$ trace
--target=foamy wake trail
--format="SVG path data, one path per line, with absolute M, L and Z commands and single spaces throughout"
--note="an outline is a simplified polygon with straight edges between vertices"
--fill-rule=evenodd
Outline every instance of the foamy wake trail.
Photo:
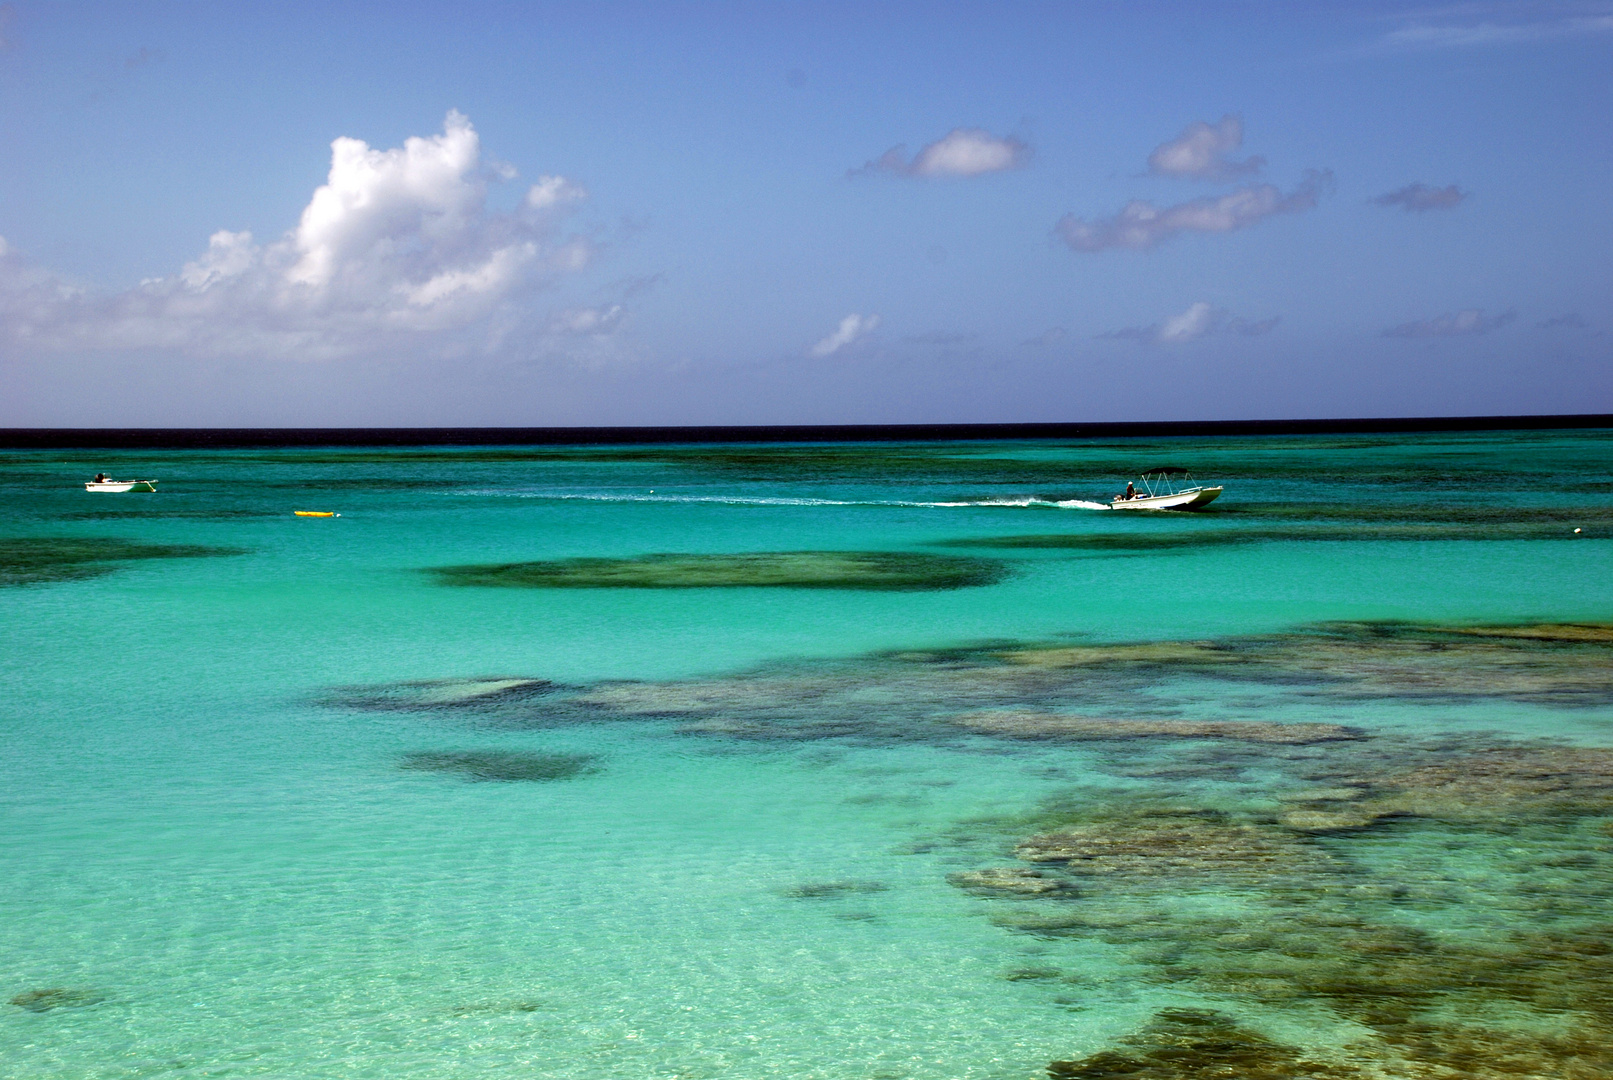
M 1002 498 L 944 502 L 921 502 L 892 504 L 901 505 L 944 507 L 1045 507 L 1064 509 L 1106 510 L 1110 509 L 1109 504 L 1082 500 L 1049 500 L 1032 497 L 1006 497 Z
M 822 498 L 709 495 L 663 495 L 651 493 L 576 493 L 490 489 L 473 489 L 454 493 L 465 496 L 516 498 L 555 501 L 577 501 L 621 503 L 709 504 L 771 506 L 876 506 L 932 508 L 1008 508 L 1047 507 L 1069 509 L 1108 510 L 1107 504 L 1075 500 L 1056 501 L 1025 497 L 948 501 L 884 500 L 842 500 Z
M 629 493 L 568 493 L 479 489 L 456 492 L 465 496 L 498 497 L 562 501 L 695 504 L 753 505 L 766 506 L 843 506 L 866 505 L 925 505 L 916 503 L 905 504 L 811 498 L 637 494 Z

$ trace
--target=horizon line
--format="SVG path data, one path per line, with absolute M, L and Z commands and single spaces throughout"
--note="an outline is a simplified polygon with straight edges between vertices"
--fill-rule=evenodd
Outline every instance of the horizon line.
M 1233 420 L 869 424 L 570 426 L 177 427 L 99 428 L 67 427 L 0 428 L 0 449 L 137 448 L 141 449 L 236 448 L 283 446 L 543 445 L 652 443 L 996 441 L 1059 438 L 1075 439 L 1153 436 L 1416 433 L 1515 430 L 1556 430 L 1613 428 L 1613 413 L 1464 416 L 1255 419 Z

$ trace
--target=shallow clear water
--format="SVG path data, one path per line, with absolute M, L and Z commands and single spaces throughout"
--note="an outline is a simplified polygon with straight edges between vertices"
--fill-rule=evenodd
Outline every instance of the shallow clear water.
M 1471 628 L 1613 623 L 1613 440 L 1596 432 L 976 444 L 18 453 L 0 455 L 8 519 L 0 534 L 0 817 L 0 1060 L 15 1077 L 257 1076 L 292 1077 L 1021 1077 L 1125 1043 L 1164 1008 L 1209 1009 L 1280 1044 L 1408 1075 L 1475 1075 L 1597 1075 L 1609 1059 L 1608 972 L 1586 942 L 1605 933 L 1613 866 L 1613 700 L 1609 637 L 1466 635 Z M 594 558 L 631 579 L 647 554 L 735 556 L 772 552 L 904 553 L 956 559 L 990 572 L 962 588 L 702 586 L 657 588 L 455 586 L 432 568 Z M 1228 489 L 1203 515 L 1146 515 L 1083 509 L 1158 460 L 1188 464 Z M 562 778 L 495 781 L 406 764 L 430 752 L 578 755 L 588 766 Z M 1026 838 L 1071 828 L 1103 849 L 1068 862 L 1027 857 Z M 159 494 L 90 495 L 80 481 L 97 471 L 160 478 Z M 1043 875 L 1058 888 L 985 887 L 967 874 L 996 867 Z M 1439 1055 L 1482 1029 L 1499 1049 L 1459 1067 Z M 1396 993 L 1394 1010 L 1339 982 L 1350 966 Z M 1338 725 L 1339 738 L 1285 741 L 1266 724 Z M 1120 734 L 1050 728 L 1046 717 L 1144 724 Z M 1545 956 L 1555 968 L 1505 985 L 1492 971 Z M 498 693 L 454 681 L 494 677 L 551 681 Z M 1193 654 L 1102 652 L 1138 643 L 1195 643 Z M 742 581 L 754 562 L 712 563 Z M 1188 830 L 1161 848 L 1159 821 Z

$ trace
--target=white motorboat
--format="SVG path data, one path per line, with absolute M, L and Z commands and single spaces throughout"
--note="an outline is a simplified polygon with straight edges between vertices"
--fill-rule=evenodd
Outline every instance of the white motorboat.
M 94 480 L 85 483 L 85 491 L 119 493 L 136 490 L 155 492 L 156 480 L 117 481 L 104 474 L 98 473 Z
M 1137 482 L 1127 484 L 1127 491 L 1110 502 L 1109 507 L 1116 510 L 1188 510 L 1199 509 L 1216 499 L 1223 491 L 1223 486 L 1208 487 L 1197 484 L 1188 469 L 1164 465 L 1144 471 Z

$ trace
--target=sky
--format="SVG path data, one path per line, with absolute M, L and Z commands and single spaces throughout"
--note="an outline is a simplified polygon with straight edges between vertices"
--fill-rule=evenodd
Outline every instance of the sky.
M 0 427 L 509 426 L 1120 421 L 1613 412 L 1613 0 L 1468 3 L 681 3 L 204 3 L 11 0 L 0 11 Z

